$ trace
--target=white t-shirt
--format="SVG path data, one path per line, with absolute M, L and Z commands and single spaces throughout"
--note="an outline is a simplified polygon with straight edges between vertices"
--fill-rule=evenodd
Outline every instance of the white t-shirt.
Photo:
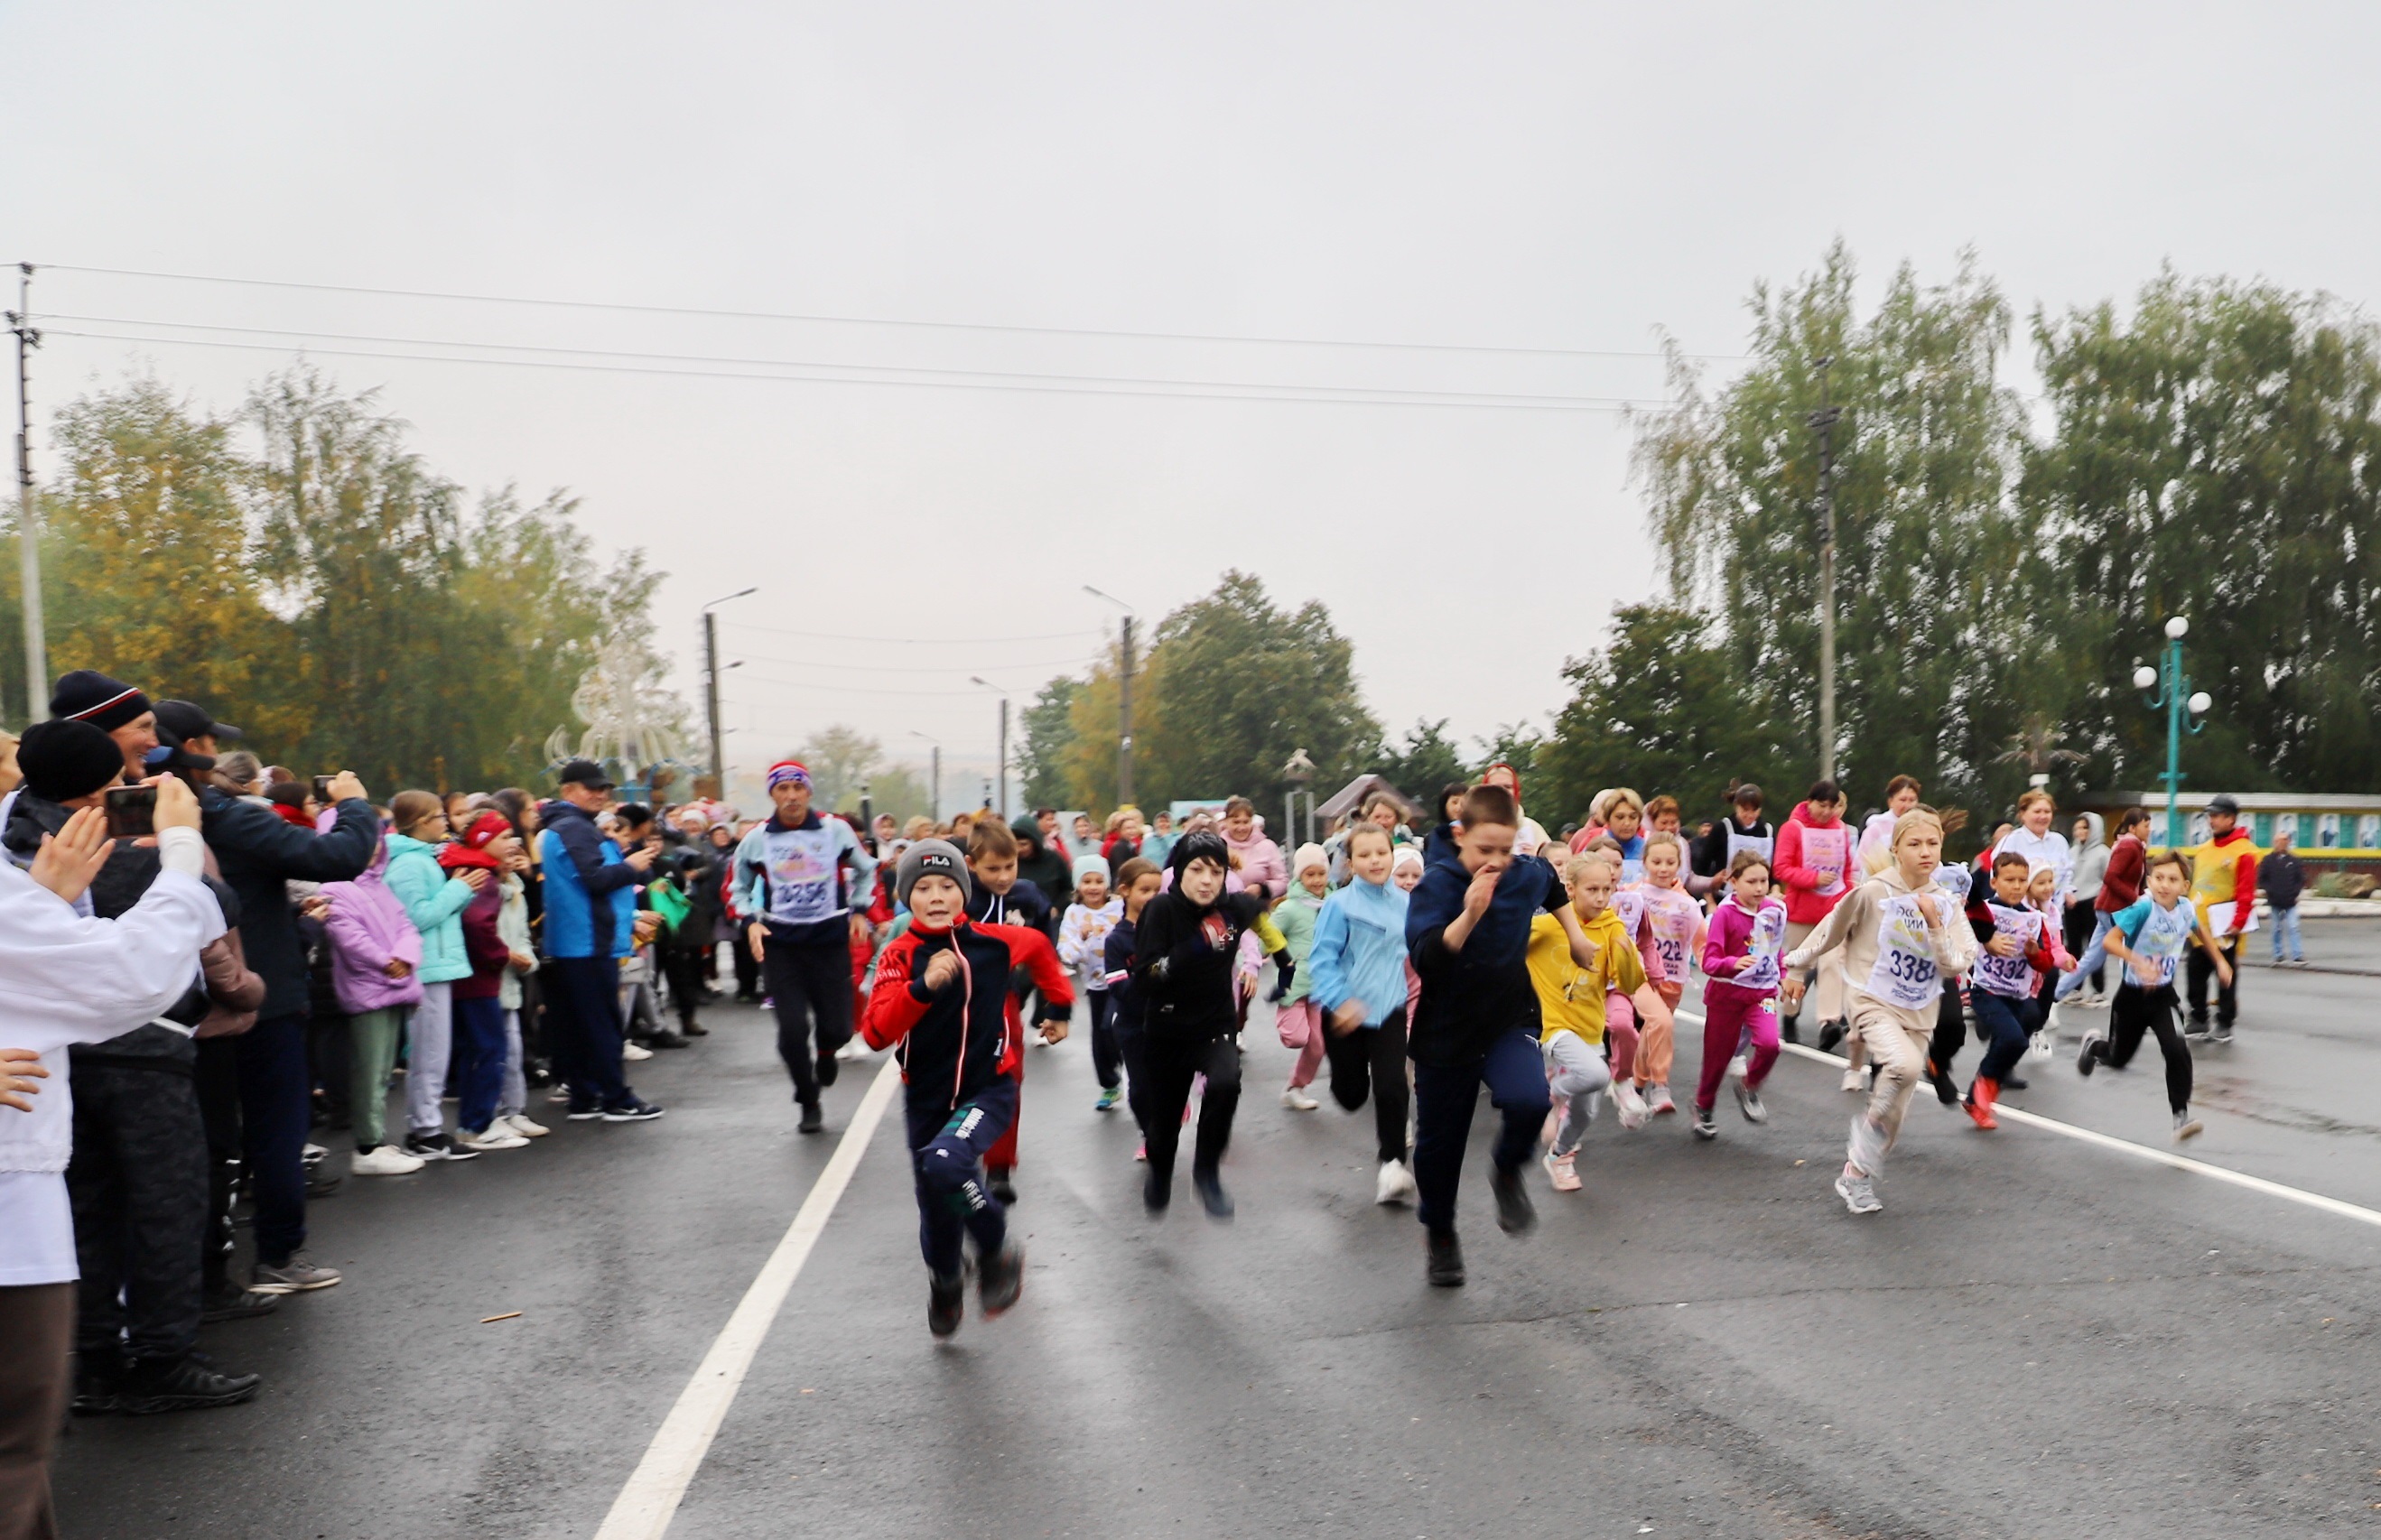
M 63 1173 L 38 1171 L 0 1171 L 0 1234 L 8 1238 L 0 1255 L 0 1288 L 76 1281 L 79 1275 L 68 1194 Z M 0 1116 L 21 1115 L 1 1109 Z

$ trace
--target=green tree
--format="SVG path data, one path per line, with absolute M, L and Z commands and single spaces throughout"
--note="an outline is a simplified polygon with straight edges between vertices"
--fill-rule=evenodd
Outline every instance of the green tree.
M 840 811 L 857 811 L 861 782 L 870 781 L 884 758 L 880 742 L 846 724 L 834 724 L 817 733 L 796 752 L 812 775 L 814 799 L 820 807 Z
M 1818 451 L 1808 416 L 1823 400 L 1818 360 L 1832 358 L 1825 389 L 1843 414 L 1837 427 L 1838 772 L 1856 807 L 1878 800 L 1891 774 L 1917 775 L 1933 799 L 2002 798 L 2022 777 L 1996 759 L 2028 710 L 2062 704 L 2071 685 L 2058 583 L 2034 518 L 2012 494 L 2024 442 L 2021 404 L 1996 378 L 2011 329 L 2009 305 L 1967 253 L 1949 284 L 1926 288 L 1903 266 L 1866 321 L 1854 314 L 1854 263 L 1838 242 L 1817 272 L 1779 291 L 1755 287 L 1751 366 L 1716 394 L 1705 395 L 1694 369 L 1674 360 L 1678 405 L 1639 418 L 1636 458 L 1676 605 L 1703 612 L 1771 755 L 1761 756 L 1792 789 L 1816 767 Z
M 2028 457 L 2023 482 L 2026 503 L 2049 528 L 2073 588 L 2061 611 L 2073 633 L 2074 689 L 2060 704 L 2070 738 L 2092 752 L 2095 783 L 2143 789 L 2164 766 L 2163 721 L 2142 709 L 2127 676 L 2161 649 L 2167 617 L 2187 615 L 2192 681 L 2215 697 L 2204 734 L 2189 741 L 2185 759 L 2192 786 L 2356 792 L 2381 789 L 2381 330 L 2327 297 L 2223 280 L 2186 281 L 2168 272 L 2144 286 L 2128 320 L 2108 304 L 2033 321 L 2055 433 Z
M 1406 795 L 1428 808 L 1435 821 L 1439 790 L 1448 783 L 1470 778 L 1465 759 L 1458 745 L 1447 734 L 1447 718 L 1434 721 L 1420 718 L 1407 733 L 1401 746 L 1383 742 L 1372 767 Z
M 1729 649 L 1706 614 L 1675 606 L 1644 603 L 1617 610 L 1605 649 L 1568 661 L 1564 673 L 1573 693 L 1535 759 L 1536 785 L 1524 782 L 1537 818 L 1551 828 L 1581 819 L 1595 792 L 1627 784 L 1647 797 L 1667 793 L 1680 801 L 1688 823 L 1722 815 L 1729 785 L 1740 781 L 1775 783 L 1792 747 L 1779 743 L 1734 666 Z
M 1021 779 L 1020 795 L 1027 807 L 1057 806 L 1068 798 L 1068 758 L 1077 738 L 1072 712 L 1075 697 L 1084 687 L 1081 681 L 1063 675 L 1049 680 L 1020 714 L 1017 768 Z

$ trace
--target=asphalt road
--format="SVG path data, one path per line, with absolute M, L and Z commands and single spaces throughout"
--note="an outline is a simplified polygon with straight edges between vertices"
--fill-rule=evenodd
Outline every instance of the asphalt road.
M 1681 1116 L 1631 1134 L 1601 1119 L 1581 1162 L 1588 1189 L 1558 1199 L 1537 1176 L 1538 1233 L 1503 1237 L 1485 1202 L 1484 1116 L 1462 1213 L 1471 1286 L 1429 1290 L 1411 1212 L 1371 1204 L 1370 1117 L 1278 1107 L 1288 1054 L 1253 1025 L 1239 1131 L 1227 1170 L 1240 1215 L 1215 1226 L 1184 1197 L 1160 1223 L 1142 1216 L 1129 1120 L 1099 1114 L 1081 1038 L 1031 1056 L 1018 1220 L 1032 1252 L 1024 1302 L 939 1347 L 930 1339 L 897 1106 L 877 1131 L 683 1499 L 672 1540 L 771 1535 L 2215 1535 L 2367 1533 L 2381 1521 L 2381 1229 L 2031 1128 L 1984 1135 L 1923 1095 L 1881 1186 L 1886 1212 L 1855 1220 L 1829 1192 L 1851 1105 L 1831 1067 L 1789 1057 L 1770 1084 L 1771 1123 L 1754 1129 L 1723 1103 L 1721 1140 L 1696 1146 Z M 268 1378 L 258 1402 L 227 1412 L 78 1423 L 59 1460 L 59 1503 L 68 1536 L 591 1536 L 831 1154 L 875 1066 L 847 1065 L 823 1135 L 800 1136 L 759 1013 L 719 1009 L 701 1047 L 639 1065 L 638 1089 L 671 1107 L 654 1125 L 566 1125 L 531 1148 L 351 1189 L 314 1207 L 315 1253 L 349 1278 L 260 1322 L 210 1328 L 210 1350 Z M 2201 1049 L 2204 1160 L 2381 1209 L 2381 985 L 2363 976 L 2254 971 L 2235 1046 Z M 2155 1060 L 2082 1083 L 2064 1057 L 2009 1103 L 2163 1150 L 2167 1120 Z M 1698 1034 L 1686 1030 L 1676 1079 L 1691 1085 Z

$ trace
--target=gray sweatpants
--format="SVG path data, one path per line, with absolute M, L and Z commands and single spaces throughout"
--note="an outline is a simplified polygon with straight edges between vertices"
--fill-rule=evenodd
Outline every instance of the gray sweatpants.
M 445 1119 L 442 1103 L 450 1062 L 452 1041 L 452 982 L 424 983 L 422 1000 L 414 1008 L 409 1025 L 407 1105 L 409 1129 L 411 1134 L 429 1135 L 444 1132 Z
M 1592 1122 L 1602 1094 L 1611 1084 L 1611 1074 L 1601 1047 L 1588 1044 L 1574 1032 L 1559 1031 L 1541 1046 L 1549 1070 L 1550 1094 L 1562 1117 L 1551 1151 L 1557 1157 L 1574 1153 Z

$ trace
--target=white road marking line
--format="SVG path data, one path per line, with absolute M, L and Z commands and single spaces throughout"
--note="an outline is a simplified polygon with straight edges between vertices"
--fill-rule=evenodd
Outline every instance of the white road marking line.
M 898 1061 L 888 1056 L 790 1226 L 751 1284 L 653 1438 L 597 1532 L 596 1540 L 658 1540 L 665 1534 L 785 1300 L 851 1178 L 900 1082 Z
M 2380 1228 L 2381 1211 L 2167 1152 L 2000 1103 L 1994 1108 L 1996 1115 L 2093 1145 L 2118 1151 Z M 1799 1044 L 1780 1043 L 1781 1051 L 1839 1068 L 1849 1068 L 1849 1059 Z M 1675 1019 L 1703 1023 L 1702 1014 L 1677 1010 Z

